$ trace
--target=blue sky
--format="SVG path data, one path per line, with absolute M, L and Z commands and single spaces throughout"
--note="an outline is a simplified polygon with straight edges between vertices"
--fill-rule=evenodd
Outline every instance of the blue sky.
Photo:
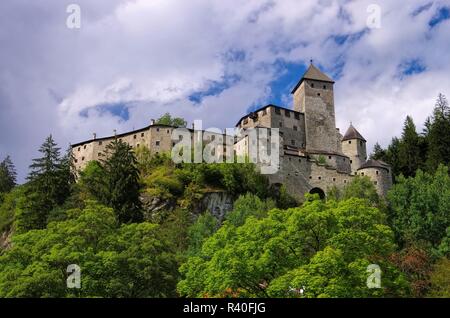
M 248 111 L 270 103 L 292 108 L 291 90 L 313 58 L 315 64 L 335 80 L 335 97 L 337 126 L 343 131 L 352 122 L 368 141 L 370 151 L 374 143 L 388 144 L 392 136 L 399 135 L 405 116 L 412 115 L 419 129 L 432 110 L 437 93 L 450 94 L 450 36 L 450 0 L 377 1 L 379 12 L 375 17 L 379 27 L 374 28 L 367 21 L 373 21 L 373 1 L 303 0 L 235 0 L 231 1 L 213 0 L 82 0 L 76 1 L 54 0 L 5 0 L 0 2 L 0 159 L 9 154 L 17 166 L 21 181 L 26 176 L 31 159 L 37 156 L 37 149 L 47 135 L 52 134 L 62 147 L 91 138 L 94 131 L 99 137 L 142 127 L 166 112 L 183 117 L 189 122 L 201 118 L 205 127 L 232 128 L 237 120 Z M 75 2 L 81 7 L 81 29 L 71 29 L 66 26 L 67 6 Z

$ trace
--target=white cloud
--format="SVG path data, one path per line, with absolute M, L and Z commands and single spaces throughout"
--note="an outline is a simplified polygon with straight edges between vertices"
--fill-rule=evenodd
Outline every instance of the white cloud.
M 225 1 L 189 0 L 78 1 L 82 11 L 82 29 L 69 31 L 65 25 L 67 2 L 50 0 L 36 2 L 9 0 L 0 3 L 0 43 L 4 43 L 0 52 L 0 157 L 9 152 L 17 163 L 22 179 L 26 172 L 26 168 L 45 136 L 52 132 L 62 145 L 86 139 L 95 131 L 100 135 L 108 135 L 115 129 L 122 131 L 147 125 L 150 119 L 168 111 L 178 116 L 185 116 L 188 120 L 203 119 L 206 125 L 224 128 L 234 124 L 251 105 L 271 103 L 270 83 L 280 75 L 276 60 L 292 63 L 304 62 L 312 58 L 330 73 L 341 72 L 336 85 L 337 125 L 344 131 L 351 120 L 372 145 L 376 141 L 386 144 L 393 135 L 399 134 L 405 116 L 411 113 L 419 127 L 430 112 L 438 92 L 448 93 L 450 67 L 445 59 L 450 49 L 449 20 L 442 22 L 430 31 L 428 23 L 441 5 L 449 5 L 448 1 L 434 1 L 433 5 L 416 16 L 411 14 L 429 1 L 421 0 L 403 2 L 382 0 L 378 2 L 382 10 L 381 29 L 367 31 L 357 40 L 338 45 L 331 36 L 354 34 L 366 30 L 367 6 L 374 1 L 353 1 L 241 0 Z M 108 113 L 95 111 L 94 106 L 106 103 L 125 103 L 130 106 L 128 122 Z M 401 78 L 397 66 L 406 60 L 419 59 L 426 68 L 425 72 Z M 239 78 L 196 104 L 188 99 L 191 94 L 225 81 L 230 78 Z M 89 108 L 88 118 L 79 114 Z M 288 104 L 287 91 L 281 93 Z

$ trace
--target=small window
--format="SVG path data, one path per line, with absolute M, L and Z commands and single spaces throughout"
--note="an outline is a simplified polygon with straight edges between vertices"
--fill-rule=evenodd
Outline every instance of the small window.
M 136 146 L 137 147 L 141 146 L 140 145 L 139 142 Z
M 293 130 L 296 131 L 298 131 L 298 127 L 297 126 L 293 126 Z
M 78 147 L 78 151 L 81 151 L 81 147 Z
M 137 135 L 134 135 L 133 138 L 136 139 L 137 137 Z
M 168 130 L 167 128 L 167 134 L 171 133 L 170 132 L 169 128 Z
M 281 113 L 280 109 L 276 108 L 275 109 L 275 113 L 278 115 L 282 114 Z
M 323 85 L 323 89 L 326 90 L 327 89 L 326 85 Z
M 376 175 L 379 175 L 379 171 L 376 171 Z
M 98 157 L 101 157 L 102 155 L 102 153 L 100 151 L 98 154 Z
M 344 180 L 344 183 L 347 183 L 347 180 Z
M 317 96 L 321 96 L 321 93 L 317 93 Z
M 98 145 L 102 145 L 102 141 L 100 141 L 99 140 Z
M 331 179 L 333 180 L 334 183 L 336 180 L 336 178 Z
M 314 88 L 314 83 L 311 83 L 311 87 Z
M 160 146 L 160 141 L 156 141 L 156 146 Z
M 294 114 L 295 119 L 299 120 L 300 119 L 300 115 L 297 113 Z
M 309 176 L 309 179 L 312 179 L 312 176 Z
M 374 181 L 374 184 L 377 185 L 379 183 L 376 181 Z
M 330 156 L 327 158 L 332 159 L 332 157 Z
M 301 164 L 301 159 L 299 159 L 298 160 Z
M 295 140 L 291 140 L 291 145 L 295 146 Z
M 173 148 L 176 144 L 176 142 L 172 142 L 172 146 Z
M 279 125 L 279 127 L 283 127 L 283 124 L 280 120 Z
M 156 131 L 159 132 L 160 130 L 160 128 L 157 128 Z
M 363 171 L 361 174 L 361 176 L 364 176 L 365 175 Z
M 360 141 L 360 146 L 363 146 L 363 141 Z
M 290 118 L 290 111 L 289 110 L 285 110 L 285 116 Z
M 86 160 L 85 159 L 85 157 L 82 157 L 82 161 Z
M 318 180 L 321 180 L 322 179 L 320 175 L 318 178 Z
M 141 137 L 144 137 L 145 134 L 143 133 L 141 133 Z
M 78 159 L 74 159 L 74 162 L 77 163 L 78 163 Z
M 350 141 L 349 139 L 348 144 L 351 144 L 351 140 Z
M 85 144 L 83 148 L 86 149 L 86 145 Z

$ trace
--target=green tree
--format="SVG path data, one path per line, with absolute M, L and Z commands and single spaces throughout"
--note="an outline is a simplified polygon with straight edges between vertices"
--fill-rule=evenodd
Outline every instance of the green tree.
M 432 172 L 437 168 L 439 164 L 450 165 L 450 107 L 444 95 L 439 94 L 432 116 L 429 120 L 428 129 L 428 133 L 426 137 L 428 143 L 427 162 L 427 167 L 430 172 Z
M 372 153 L 370 156 L 371 159 L 378 160 L 387 161 L 386 158 L 386 150 L 384 150 L 378 142 L 374 145 L 374 147 Z
M 17 175 L 14 164 L 12 163 L 11 159 L 8 155 L 1 163 L 0 161 L 0 193 L 5 193 L 10 191 L 15 187 L 16 183 Z
M 450 260 L 446 258 L 442 258 L 435 264 L 433 270 L 431 274 L 431 283 L 430 290 L 428 296 L 433 297 L 450 298 Z
M 234 203 L 233 210 L 226 215 L 226 220 L 233 225 L 237 227 L 243 225 L 248 217 L 252 216 L 258 219 L 260 219 L 266 216 L 268 211 L 275 208 L 275 203 L 273 200 L 269 199 L 265 201 L 261 200 L 258 196 L 248 193 L 240 196 Z
M 309 200 L 301 207 L 285 210 L 270 210 L 266 218 L 258 219 L 250 216 L 242 226 L 236 227 L 227 222 L 212 236 L 205 241 L 199 253 L 190 257 L 180 268 L 183 278 L 178 285 L 179 294 L 193 297 L 210 296 L 253 297 L 296 297 L 295 293 L 290 292 L 291 288 L 300 288 L 305 285 L 309 297 L 325 296 L 330 297 L 355 297 L 404 295 L 408 287 L 403 275 L 398 272 L 388 260 L 388 255 L 394 251 L 393 233 L 384 223 L 385 217 L 377 208 L 370 206 L 366 200 L 353 198 L 349 200 L 338 202 L 333 201 Z M 367 265 L 374 263 L 380 265 L 386 278 L 386 284 L 380 289 L 370 289 L 366 287 Z M 302 279 L 298 276 L 305 271 L 310 279 Z
M 187 122 L 182 118 L 177 117 L 173 117 L 169 114 L 171 113 L 166 113 L 162 116 L 157 120 L 156 119 L 156 124 L 166 125 L 170 126 L 179 127 L 185 127 L 187 126 Z
M 30 166 L 30 172 L 28 178 L 29 181 L 25 188 L 26 201 L 20 207 L 16 216 L 16 223 L 18 232 L 34 229 L 41 229 L 46 226 L 50 212 L 57 207 L 63 204 L 67 198 L 71 195 L 71 187 L 74 181 L 71 159 L 69 154 L 61 159 L 60 150 L 50 134 L 38 151 L 42 154 L 42 158 L 33 159 L 33 163 Z
M 420 137 L 416 131 L 416 127 L 411 117 L 407 116 L 404 126 L 402 136 L 401 142 L 399 148 L 399 156 L 400 172 L 405 176 L 414 176 L 417 169 L 421 166 L 422 160 L 421 153 L 422 155 L 422 150 L 420 146 Z
M 425 173 L 418 169 L 415 178 L 410 178 L 400 177 L 397 184 L 388 192 L 389 210 L 389 217 L 390 223 L 396 234 L 399 241 L 402 245 L 413 242 L 424 241 L 430 244 L 433 248 L 437 248 L 443 238 L 446 234 L 446 230 L 450 225 L 450 179 L 447 167 L 439 166 L 434 174 Z
M 331 198 L 337 200 L 346 200 L 352 198 L 359 198 L 368 200 L 372 205 L 380 207 L 380 198 L 373 183 L 368 176 L 355 176 L 350 183 L 349 183 L 342 189 L 334 187 L 328 195 Z
M 105 192 L 101 194 L 101 201 L 105 204 L 113 208 L 119 221 L 123 223 L 136 222 L 142 221 L 143 218 L 140 199 L 139 199 L 141 186 L 139 180 L 139 173 L 136 158 L 132 150 L 131 146 L 119 140 L 115 140 L 106 147 L 106 159 L 101 162 L 103 172 L 104 172 L 103 180 L 100 182 L 104 184 Z
M 13 246 L 0 255 L 0 297 L 174 297 L 177 277 L 177 263 L 170 244 L 160 235 L 158 225 L 147 223 L 120 225 L 117 221 L 113 210 L 92 201 L 83 210 L 77 209 L 68 211 L 68 219 L 61 222 L 51 222 L 46 229 L 30 231 L 13 237 Z M 81 269 L 81 289 L 66 289 L 66 269 L 69 264 L 77 264 Z
M 200 215 L 194 223 L 190 226 L 188 230 L 189 246 L 189 254 L 194 255 L 199 252 L 205 240 L 214 234 L 218 228 L 219 224 L 217 219 L 209 212 L 205 212 L 204 214 Z

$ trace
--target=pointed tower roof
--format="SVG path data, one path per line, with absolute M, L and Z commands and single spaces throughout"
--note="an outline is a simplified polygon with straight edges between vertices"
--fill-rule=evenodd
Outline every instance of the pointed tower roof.
M 292 91 L 291 94 L 293 94 L 305 79 L 313 80 L 331 83 L 335 83 L 331 78 L 321 71 L 311 62 L 310 66 L 309 67 L 298 83 Z
M 355 139 L 359 139 L 365 141 L 366 141 L 364 138 L 356 129 L 351 123 L 350 126 L 346 132 L 342 140 L 343 141 L 345 141 Z

